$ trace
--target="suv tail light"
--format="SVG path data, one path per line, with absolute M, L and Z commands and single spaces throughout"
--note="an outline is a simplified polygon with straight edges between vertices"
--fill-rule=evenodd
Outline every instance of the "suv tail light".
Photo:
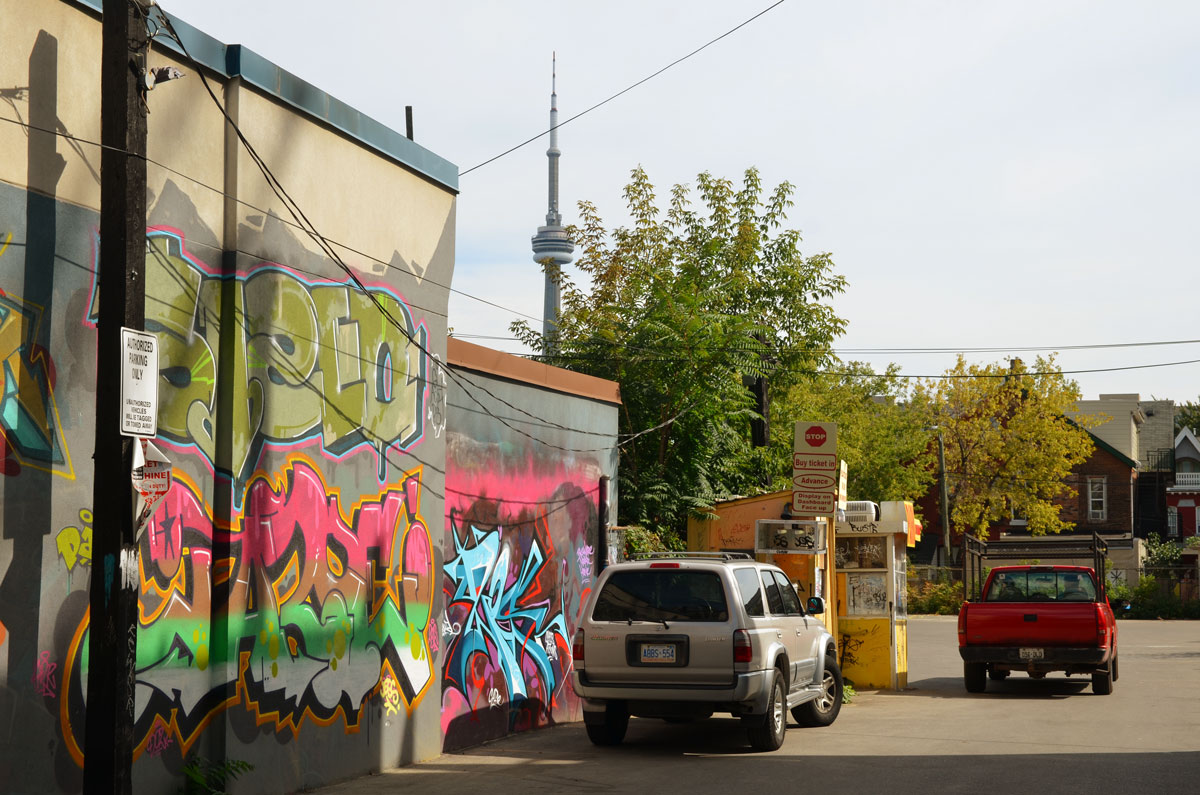
M 750 636 L 748 631 L 743 629 L 739 629 L 734 631 L 733 640 L 733 654 L 735 663 L 747 663 L 751 662 L 753 654 L 753 650 Z
M 572 653 L 573 663 L 578 669 L 584 661 L 584 631 L 581 627 L 576 633 L 573 642 Z
M 676 569 L 680 568 L 680 564 L 677 562 L 657 562 L 649 564 L 649 568 L 654 569 L 664 569 L 668 568 L 672 569 Z

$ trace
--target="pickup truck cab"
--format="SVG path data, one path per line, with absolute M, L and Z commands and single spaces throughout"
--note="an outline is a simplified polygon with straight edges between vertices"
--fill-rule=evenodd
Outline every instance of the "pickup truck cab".
M 1013 672 L 1024 672 L 1037 679 L 1051 672 L 1090 675 L 1094 694 L 1109 695 L 1118 676 L 1117 624 L 1097 571 L 1103 571 L 1104 542 L 1095 537 L 1088 552 L 1097 556 L 1097 567 L 1070 565 L 1012 565 L 993 568 L 975 598 L 964 603 L 958 615 L 958 646 L 964 665 L 964 685 L 968 692 L 984 692 L 988 678 L 1001 681 Z M 988 559 L 1009 557 L 1017 548 L 994 542 L 985 545 Z

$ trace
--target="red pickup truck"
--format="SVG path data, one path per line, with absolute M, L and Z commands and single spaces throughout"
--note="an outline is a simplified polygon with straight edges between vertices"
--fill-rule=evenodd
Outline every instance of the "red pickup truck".
M 1009 540 L 985 542 L 969 538 L 965 562 L 968 598 L 958 615 L 958 645 L 964 664 L 964 684 L 968 692 L 984 692 L 988 677 L 1001 681 L 1014 671 L 1024 671 L 1034 678 L 1042 678 L 1051 671 L 1090 675 L 1094 694 L 1109 695 L 1118 676 L 1117 625 L 1106 595 L 1104 579 L 1095 574 L 1103 571 L 1107 548 L 1102 540 L 1095 536 L 1089 539 L 1055 539 L 1047 541 Z M 973 588 L 983 570 L 983 560 L 1094 557 L 1094 567 L 1071 565 L 1011 565 L 992 568 L 981 588 Z

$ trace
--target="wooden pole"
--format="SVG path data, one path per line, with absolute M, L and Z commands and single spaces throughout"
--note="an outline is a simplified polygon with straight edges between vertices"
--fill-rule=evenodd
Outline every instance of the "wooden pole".
M 131 793 L 134 728 L 138 564 L 134 527 L 134 493 L 131 480 L 134 439 L 120 434 L 121 327 L 143 329 L 146 208 L 146 148 L 147 118 L 140 86 L 148 45 L 143 0 L 104 0 L 101 76 L 101 113 L 102 131 L 98 338 L 93 503 L 93 569 L 90 590 L 84 793 Z

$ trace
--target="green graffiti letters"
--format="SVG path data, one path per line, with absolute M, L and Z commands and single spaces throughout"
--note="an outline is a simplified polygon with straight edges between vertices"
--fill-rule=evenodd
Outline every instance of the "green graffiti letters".
M 181 237 L 171 231 L 152 231 L 148 236 L 146 328 L 157 332 L 161 343 L 159 432 L 174 440 L 195 445 L 219 469 L 233 473 L 240 484 L 251 475 L 263 443 L 281 444 L 319 435 L 328 453 L 339 457 L 358 445 L 370 445 L 379 451 L 380 479 L 386 477 L 384 450 L 391 445 L 407 447 L 423 436 L 427 331 L 423 323 L 415 323 L 405 302 L 383 289 L 371 289 L 375 299 L 403 328 L 395 327 L 368 296 L 343 283 L 305 279 L 283 266 L 266 264 L 231 279 L 211 274 L 186 254 Z M 218 412 L 232 428 L 228 454 L 218 455 L 214 429 Z

